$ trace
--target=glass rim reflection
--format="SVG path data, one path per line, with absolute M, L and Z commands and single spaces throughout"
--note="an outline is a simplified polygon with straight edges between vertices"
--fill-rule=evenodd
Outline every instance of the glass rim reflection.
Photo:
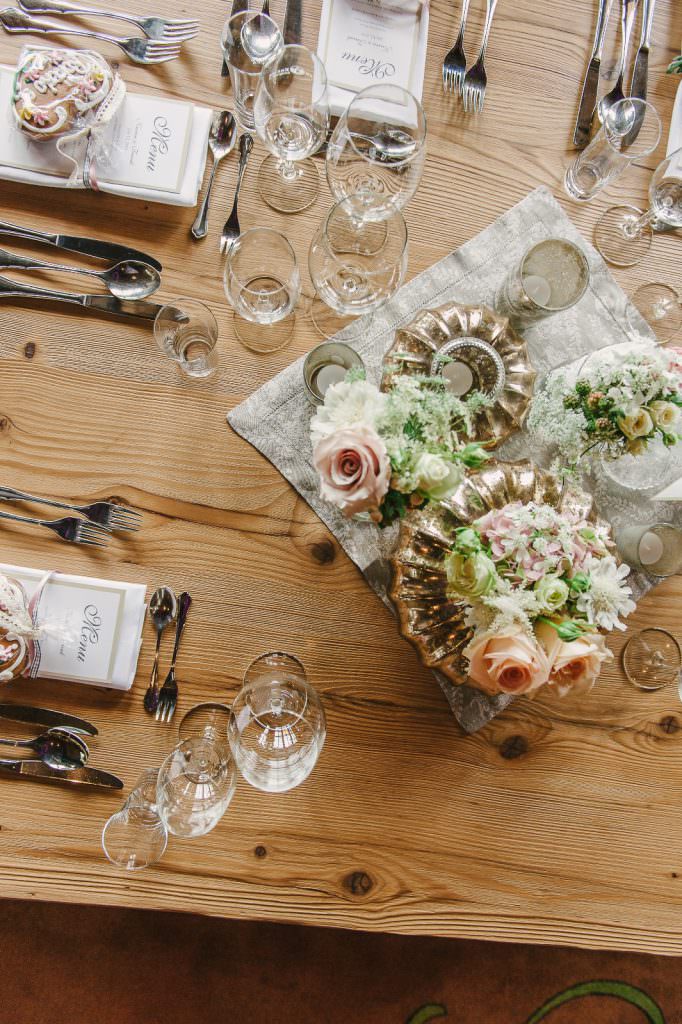
M 413 93 L 403 87 L 389 83 L 382 83 L 369 86 L 355 94 L 339 122 L 348 138 L 349 145 L 361 160 L 371 163 L 377 162 L 359 149 L 354 140 L 354 136 L 348 124 L 349 118 L 353 116 L 362 117 L 362 115 L 371 116 L 370 111 L 354 110 L 355 106 L 360 106 L 363 98 L 367 99 L 371 94 L 383 91 L 391 91 L 396 97 L 400 95 L 401 99 L 407 97 L 408 103 L 412 103 L 417 115 L 415 146 L 414 151 L 409 155 L 401 159 L 391 160 L 390 165 L 392 169 L 406 165 L 417 159 L 422 152 L 427 132 L 427 119 L 421 103 Z M 383 102 L 399 104 L 397 97 L 395 100 L 388 99 Z
M 287 74 L 286 69 L 276 67 L 285 55 L 294 51 L 303 53 L 310 60 L 311 68 L 306 70 L 306 74 L 312 79 L 314 84 L 320 84 L 319 95 L 315 94 L 311 95 L 311 104 L 319 103 L 324 97 L 328 90 L 328 83 L 326 71 L 324 64 L 317 54 L 304 45 L 296 43 L 286 44 L 286 45 L 270 58 L 262 68 L 261 85 L 272 101 L 287 112 L 294 113 L 300 111 L 300 106 L 289 105 L 278 96 L 273 93 L 270 83 L 276 70 L 281 74 Z

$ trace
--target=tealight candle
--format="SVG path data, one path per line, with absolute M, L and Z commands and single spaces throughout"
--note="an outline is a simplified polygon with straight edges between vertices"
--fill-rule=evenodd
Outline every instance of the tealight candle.
M 639 542 L 638 552 L 639 560 L 643 566 L 652 566 L 659 562 L 664 552 L 664 546 L 663 542 L 659 536 L 650 530 L 647 530 L 642 536 Z
M 551 296 L 552 289 L 548 281 L 544 278 L 537 275 L 530 274 L 523 277 L 523 286 L 526 293 L 533 300 L 540 305 L 545 306 L 549 303 Z
M 331 363 L 326 365 L 321 366 L 314 374 L 311 382 L 314 389 L 324 396 L 329 387 L 343 380 L 347 372 L 346 368 L 341 365 Z
M 325 395 L 329 388 L 343 380 L 350 369 L 363 370 L 364 365 L 359 355 L 348 345 L 338 342 L 323 342 L 309 352 L 304 362 L 303 371 L 304 382 L 309 398 L 314 404 L 319 405 L 324 402 Z
M 531 321 L 571 307 L 582 297 L 589 283 L 589 267 L 585 256 L 581 249 L 568 240 L 560 238 L 548 238 L 534 245 L 529 249 L 504 282 L 496 299 L 496 308 L 512 320 Z
M 643 569 L 651 574 L 662 578 L 682 573 L 682 530 L 672 524 L 664 523 L 657 523 L 648 525 L 626 527 L 619 532 L 616 538 L 618 548 L 624 560 L 634 568 Z
M 466 394 L 471 390 L 474 380 L 473 373 L 466 363 L 459 361 L 453 361 L 444 365 L 442 371 L 442 375 L 447 382 L 447 387 L 456 397 L 460 397 Z

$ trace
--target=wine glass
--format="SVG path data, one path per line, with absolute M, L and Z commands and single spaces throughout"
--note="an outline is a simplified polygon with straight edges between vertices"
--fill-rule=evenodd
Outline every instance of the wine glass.
M 234 763 L 225 744 L 202 736 L 180 741 L 164 762 L 159 771 L 157 789 L 157 801 L 160 814 L 169 832 L 182 838 L 192 838 L 206 834 L 216 826 L 225 813 L 236 789 L 236 773 Z
M 623 267 L 632 266 L 640 262 L 651 248 L 654 230 L 659 227 L 676 228 L 682 227 L 682 149 L 678 149 L 661 161 L 653 173 L 649 187 L 650 208 L 644 212 L 635 207 L 623 204 L 611 207 L 602 215 L 595 227 L 595 238 L 597 247 L 604 258 L 614 265 Z
M 637 688 L 648 691 L 658 690 L 677 681 L 682 664 L 682 652 L 676 639 L 665 630 L 658 628 L 649 628 L 638 632 L 629 639 L 623 650 L 622 658 L 623 668 L 627 678 Z
M 168 838 L 168 831 L 158 811 L 156 790 L 158 773 L 155 769 L 143 773 L 120 811 L 110 817 L 103 828 L 102 845 L 106 857 L 114 864 L 126 870 L 141 870 L 159 861 L 165 852 Z
M 632 296 L 632 302 L 655 332 L 661 345 L 665 345 L 674 339 L 682 326 L 682 300 L 678 292 L 673 288 L 663 283 L 655 282 L 640 286 Z
M 178 735 L 180 740 L 205 739 L 216 745 L 228 746 L 227 732 L 231 711 L 230 706 L 216 702 L 206 702 L 197 705 L 185 714 L 178 727 Z
M 354 97 L 336 125 L 327 148 L 326 169 L 330 190 L 337 202 L 352 196 L 352 208 L 357 216 L 373 219 L 387 218 L 405 206 L 417 190 L 422 174 L 425 156 L 426 118 L 420 103 L 409 91 L 395 85 L 379 84 L 364 89 Z
M 407 228 L 402 214 L 396 209 L 380 221 L 358 219 L 354 197 L 348 197 L 333 207 L 313 239 L 309 251 L 309 271 L 317 293 L 310 308 L 313 321 L 323 337 L 331 337 L 353 318 L 377 308 L 399 288 L 406 274 L 408 254 Z
M 325 741 L 326 727 L 325 715 L 318 695 L 308 683 L 303 665 L 293 656 L 279 651 L 259 656 L 246 670 L 243 686 L 233 703 L 228 736 L 233 755 L 241 774 L 254 787 L 270 793 L 289 791 L 302 783 L 312 771 Z
M 320 147 L 326 138 L 329 121 L 329 106 L 326 71 L 323 64 L 317 55 L 303 45 L 287 45 L 263 68 L 254 103 L 255 132 L 271 152 L 261 164 L 258 174 L 258 185 L 261 196 L 268 205 L 281 212 L 294 213 L 305 209 L 315 201 L 319 191 L 319 174 L 311 157 Z

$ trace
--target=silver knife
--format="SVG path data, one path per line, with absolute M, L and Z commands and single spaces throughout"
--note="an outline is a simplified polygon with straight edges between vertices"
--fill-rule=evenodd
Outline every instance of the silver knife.
M 600 0 L 598 17 L 592 53 L 585 76 L 574 135 L 574 144 L 576 148 L 582 149 L 588 145 L 593 118 L 596 108 L 600 69 L 606 28 L 612 6 L 614 0 Z
M 0 221 L 0 234 L 45 243 L 67 251 L 78 253 L 113 262 L 118 262 L 124 260 L 137 260 L 153 267 L 159 271 L 163 270 L 161 263 L 147 254 L 130 247 L 114 243 L 83 237 L 47 233 L 6 222 Z
M 633 97 L 645 100 L 647 96 L 648 64 L 655 3 L 655 0 L 643 0 L 642 24 L 640 45 L 636 55 L 629 94 Z
M 285 44 L 297 44 L 301 42 L 302 36 L 302 9 L 301 11 L 302 0 L 288 0 L 286 10 L 283 28 L 283 38 Z
M 24 724 L 36 725 L 47 728 L 56 727 L 66 727 L 78 732 L 91 736 L 98 736 L 98 730 L 94 725 L 76 716 L 50 709 L 14 704 L 0 703 L 0 718 Z
M 140 300 L 120 300 L 112 296 L 64 292 L 51 289 L 26 286 L 9 279 L 0 277 L 0 297 L 25 297 L 46 300 L 53 300 L 75 304 L 87 309 L 104 312 L 119 316 L 153 321 L 162 307 L 161 305 Z
M 248 10 L 249 4 L 248 0 L 233 0 L 230 14 L 230 18 L 244 10 Z M 229 78 L 229 72 L 227 60 L 223 59 L 221 74 L 222 78 Z
M 88 766 L 70 770 L 61 771 L 50 767 L 40 760 L 30 759 L 0 759 L 0 771 L 10 773 L 16 776 L 51 780 L 67 784 L 83 786 L 90 786 L 120 790 L 124 785 L 123 781 L 114 775 Z

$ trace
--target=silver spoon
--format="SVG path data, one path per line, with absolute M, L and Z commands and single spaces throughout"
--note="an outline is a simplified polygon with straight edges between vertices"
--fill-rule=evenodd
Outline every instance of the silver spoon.
M 57 264 L 15 254 L 0 248 L 0 269 L 42 269 L 80 274 L 97 278 L 103 282 L 111 294 L 120 299 L 141 299 L 153 293 L 160 286 L 161 280 L 159 272 L 148 264 L 134 260 L 124 260 L 104 271 L 98 271 L 85 268 Z
M 625 98 L 623 87 L 631 36 L 634 25 L 639 0 L 621 0 L 621 48 L 620 71 L 614 88 L 601 99 L 598 106 L 598 115 L 602 124 L 612 106 Z
M 233 149 L 237 136 L 237 123 L 233 114 L 227 110 L 220 112 L 214 112 L 209 138 L 209 145 L 213 158 L 213 164 L 202 205 L 198 214 L 190 230 L 192 237 L 197 240 L 207 236 L 207 217 L 213 183 L 216 170 L 219 163 Z
M 154 592 L 149 603 L 149 615 L 157 632 L 155 655 L 152 670 L 150 682 L 144 697 L 143 703 L 145 710 L 152 715 L 157 709 L 159 700 L 158 679 L 158 665 L 161 639 L 164 629 L 176 620 L 178 609 L 177 597 L 171 588 L 161 587 Z
M 264 9 L 263 12 L 256 15 L 244 23 L 241 29 L 241 43 L 245 53 L 254 63 L 263 64 L 273 56 L 282 44 L 282 35 L 277 25 Z
M 83 738 L 67 729 L 55 727 L 48 730 L 32 740 L 16 740 L 0 738 L 0 744 L 21 748 L 32 749 L 47 766 L 60 770 L 71 770 L 85 766 L 89 756 L 89 749 Z

